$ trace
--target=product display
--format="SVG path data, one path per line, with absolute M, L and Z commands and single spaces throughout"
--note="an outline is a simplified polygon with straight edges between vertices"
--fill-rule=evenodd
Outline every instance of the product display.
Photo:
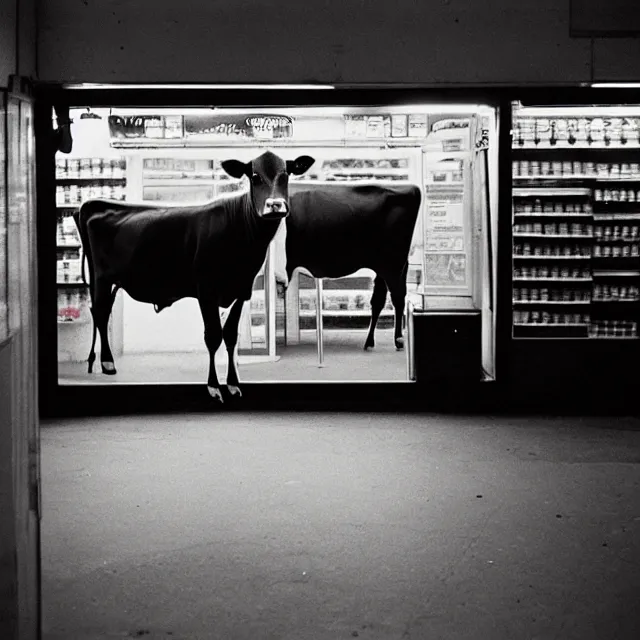
M 640 117 L 609 117 L 596 108 L 585 108 L 585 117 L 569 118 L 548 116 L 549 109 L 542 109 L 544 116 L 524 115 L 522 109 L 514 118 L 512 159 L 513 195 L 513 336 L 529 338 L 560 337 L 609 339 L 638 337 L 637 328 L 640 305 L 640 167 L 637 150 L 640 146 Z
M 122 158 L 86 157 L 74 158 L 60 153 L 56 158 L 57 249 L 57 260 L 56 281 L 58 285 L 58 321 L 63 324 L 88 322 L 89 317 L 88 289 L 82 279 L 82 262 L 81 241 L 72 214 L 84 201 L 94 198 L 102 198 L 116 200 L 125 200 L 126 176 L 126 161 Z

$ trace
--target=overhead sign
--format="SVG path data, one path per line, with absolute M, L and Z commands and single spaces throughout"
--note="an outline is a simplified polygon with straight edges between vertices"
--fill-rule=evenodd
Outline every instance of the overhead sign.
M 108 118 L 110 137 L 117 140 L 128 139 L 193 139 L 211 140 L 237 138 L 271 139 L 276 138 L 290 138 L 293 134 L 293 121 L 291 117 L 283 115 L 265 115 L 261 114 L 239 115 L 202 114 L 169 116 L 146 115 L 134 116 L 113 115 Z

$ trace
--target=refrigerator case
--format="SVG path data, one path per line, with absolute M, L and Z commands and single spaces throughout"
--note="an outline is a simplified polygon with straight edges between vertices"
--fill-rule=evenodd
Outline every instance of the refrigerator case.
M 421 292 L 426 296 L 471 297 L 473 290 L 474 258 L 471 217 L 471 203 L 473 199 L 471 173 L 472 162 L 471 139 L 472 122 L 471 118 L 444 118 L 433 123 L 427 138 L 424 153 L 425 158 L 423 179 L 425 207 L 424 216 L 424 280 Z
M 640 109 L 596 107 L 566 109 L 554 108 L 524 110 L 514 109 L 512 162 L 513 186 L 513 337 L 547 338 L 562 337 L 606 339 L 637 339 L 640 302 Z

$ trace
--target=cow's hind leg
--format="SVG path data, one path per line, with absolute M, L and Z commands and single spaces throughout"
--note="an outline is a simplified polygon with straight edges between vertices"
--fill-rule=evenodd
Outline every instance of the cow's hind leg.
M 226 347 L 228 355 L 227 387 L 231 396 L 241 397 L 242 395 L 239 384 L 235 354 L 235 350 L 238 338 L 238 327 L 245 300 L 238 299 L 233 304 L 226 321 L 223 330 L 223 337 Z
M 93 302 L 92 311 L 95 325 L 100 336 L 100 352 L 101 368 L 103 373 L 109 375 L 113 375 L 117 373 L 114 363 L 114 359 L 110 348 L 108 336 L 108 325 L 114 299 L 112 292 L 112 284 L 105 280 L 98 279 L 95 283 L 94 293 L 95 297 Z M 92 351 L 95 359 L 94 347 L 92 345 Z
M 373 348 L 375 344 L 374 333 L 380 314 L 385 305 L 387 292 L 387 285 L 385 281 L 380 275 L 376 275 L 374 283 L 374 287 L 371 299 L 371 319 L 367 337 L 365 342 L 364 349 Z
M 90 309 L 92 320 L 92 332 L 93 330 L 92 342 L 90 352 L 88 358 L 88 372 L 90 375 L 93 371 L 93 365 L 95 361 L 96 357 L 95 351 L 95 347 L 97 336 L 97 325 L 94 314 L 93 305 Z
M 217 300 L 210 297 L 199 297 L 198 300 L 202 315 L 204 326 L 204 338 L 207 349 L 209 353 L 209 369 L 207 385 L 208 391 L 211 397 L 221 403 L 223 399 L 217 375 L 215 363 L 215 356 L 222 342 L 222 330 L 220 318 L 220 313 Z
M 408 268 L 407 262 L 402 271 L 401 277 L 397 279 L 389 279 L 389 289 L 395 313 L 394 340 L 397 351 L 404 349 L 403 326 L 405 305 L 407 288 L 406 285 L 406 280 Z

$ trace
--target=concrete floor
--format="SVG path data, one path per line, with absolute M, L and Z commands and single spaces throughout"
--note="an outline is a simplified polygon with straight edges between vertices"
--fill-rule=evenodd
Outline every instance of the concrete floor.
M 84 640 L 137 637 L 168 640 L 333 640 L 358 637 L 364 640 L 638 639 L 640 631 L 640 419 L 541 418 L 341 414 L 230 414 L 95 419 L 44 423 L 42 431 L 42 549 L 44 640 Z

